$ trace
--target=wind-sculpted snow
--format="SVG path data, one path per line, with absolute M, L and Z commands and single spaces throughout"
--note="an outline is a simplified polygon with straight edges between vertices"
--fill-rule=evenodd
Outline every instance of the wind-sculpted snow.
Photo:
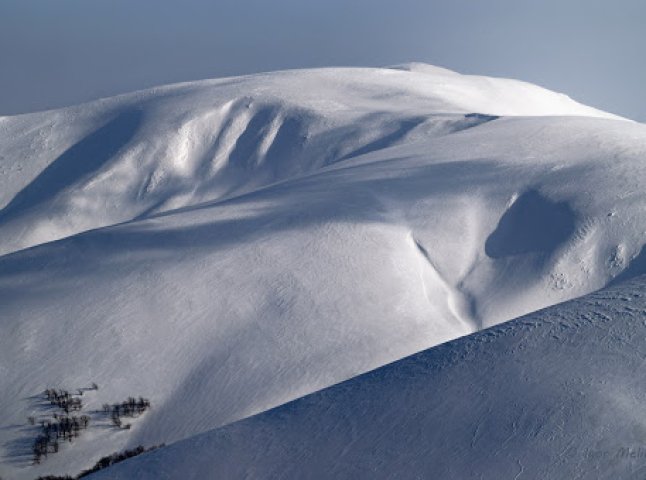
M 646 229 L 646 127 L 576 104 L 565 97 L 521 82 L 465 76 L 418 65 L 387 69 L 340 69 L 286 72 L 170 86 L 55 111 L 0 119 L 1 153 L 0 278 L 0 475 L 22 479 L 50 473 L 75 473 L 92 465 L 100 456 L 128 447 L 172 442 L 245 418 L 429 347 L 644 273 L 644 233 Z M 130 430 L 89 429 L 78 442 L 35 466 L 30 465 L 28 416 L 40 414 L 33 397 L 46 388 L 82 388 L 96 382 L 101 388 L 85 398 L 89 409 L 136 394 L 150 399 L 152 407 Z
M 490 115 L 581 115 L 610 118 L 614 116 L 579 104 L 562 95 L 519 81 L 462 75 L 428 66 L 411 65 L 389 69 L 329 69 L 283 72 L 162 87 L 59 110 L 0 119 L 0 253 L 6 253 L 92 229 L 206 201 L 226 198 L 296 176 L 310 173 L 338 161 L 416 139 L 432 137 L 472 127 L 495 118 Z
M 646 425 L 643 414 L 646 389 L 642 380 L 646 346 L 646 276 L 524 317 L 473 335 L 435 347 L 264 413 L 175 444 L 111 468 L 90 478 L 99 479 L 310 478 L 352 479 L 356 478 L 529 479 L 642 479 L 646 470 Z

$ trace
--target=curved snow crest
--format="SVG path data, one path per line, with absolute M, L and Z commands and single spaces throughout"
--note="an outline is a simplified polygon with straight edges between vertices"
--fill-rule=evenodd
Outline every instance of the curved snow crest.
M 419 62 L 409 62 L 400 64 L 388 66 L 387 68 L 418 73 L 422 73 L 430 75 L 438 76 L 445 75 L 451 76 L 460 75 L 458 72 L 442 67 Z
M 646 293 L 646 276 L 626 283 L 515 320 L 489 330 L 432 348 L 245 420 L 179 442 L 98 473 L 92 479 L 225 478 L 399 478 L 494 479 L 505 478 L 631 478 L 644 470 L 643 433 L 646 423 L 641 412 L 645 390 L 641 377 L 646 349 Z

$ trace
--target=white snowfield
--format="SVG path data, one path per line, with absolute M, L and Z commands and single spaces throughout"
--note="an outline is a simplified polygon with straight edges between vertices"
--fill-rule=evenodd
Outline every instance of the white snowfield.
M 461 75 L 431 66 L 415 64 L 387 69 L 326 69 L 282 72 L 161 87 L 54 111 L 0 119 L 0 476 L 22 479 L 48 474 L 78 473 L 102 456 L 127 447 L 177 441 L 259 413 L 419 351 L 646 272 L 646 127 L 579 104 L 562 95 L 518 81 Z M 150 399 L 153 407 L 124 432 L 99 425 L 39 465 L 30 464 L 34 429 L 25 425 L 28 416 L 42 414 L 35 397 L 47 387 L 77 389 L 96 382 L 101 388 L 83 396 L 89 410 L 139 394 Z M 487 376 L 491 366 L 483 360 L 481 375 Z
M 536 479 L 642 479 L 646 470 L 646 432 L 643 369 L 646 356 L 646 275 L 621 284 L 425 351 L 269 411 L 127 461 L 91 476 L 92 480 L 244 479 L 269 478 L 310 479 Z

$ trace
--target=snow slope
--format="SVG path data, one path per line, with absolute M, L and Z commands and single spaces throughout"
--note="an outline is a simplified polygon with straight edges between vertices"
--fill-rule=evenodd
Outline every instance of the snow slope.
M 479 479 L 639 479 L 646 473 L 646 424 L 643 412 L 646 389 L 642 377 L 646 348 L 646 275 L 630 281 L 422 352 L 269 411 L 130 460 L 93 475 L 92 479 L 106 479 L 309 478 L 406 478 Z
M 416 352 L 646 271 L 644 239 L 646 228 L 646 127 L 579 105 L 563 96 L 521 82 L 460 75 L 427 66 L 412 65 L 390 69 L 330 69 L 276 73 L 163 87 L 66 109 L 0 119 L 1 210 L 0 219 L 0 347 L 0 475 L 24 479 L 47 473 L 79 472 L 101 456 L 132 445 L 176 441 L 255 414 Z M 90 409 L 137 394 L 150 398 L 154 407 L 127 432 L 97 427 L 38 467 L 31 466 L 28 453 L 33 431 L 23 425 L 27 416 L 42 413 L 33 396 L 47 387 L 81 388 L 95 382 L 102 388 L 84 397 Z

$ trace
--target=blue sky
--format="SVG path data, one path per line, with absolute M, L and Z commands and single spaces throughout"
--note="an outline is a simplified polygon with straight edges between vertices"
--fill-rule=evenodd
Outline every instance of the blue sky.
M 646 122 L 646 27 L 646 1 L 640 0 L 397 0 L 215 0 L 0 0 L 0 114 L 11 114 L 56 107 L 164 83 L 287 68 L 326 66 L 377 66 L 420 60 L 462 72 L 511 77 L 529 81 L 566 93 L 579 101 Z

